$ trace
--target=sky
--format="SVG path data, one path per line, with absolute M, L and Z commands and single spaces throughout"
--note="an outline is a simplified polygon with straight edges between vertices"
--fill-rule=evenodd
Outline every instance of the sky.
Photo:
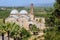
M 0 0 L 0 6 L 26 6 L 32 4 L 30 3 L 37 4 L 50 4 L 55 2 L 55 0 Z

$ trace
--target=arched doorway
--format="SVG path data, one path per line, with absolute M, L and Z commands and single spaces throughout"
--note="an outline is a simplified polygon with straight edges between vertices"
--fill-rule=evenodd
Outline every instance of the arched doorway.
M 33 24 L 29 24 L 29 30 L 30 28 L 32 25 Z

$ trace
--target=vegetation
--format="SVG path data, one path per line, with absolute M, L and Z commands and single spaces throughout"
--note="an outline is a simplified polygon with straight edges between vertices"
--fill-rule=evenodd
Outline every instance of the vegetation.
M 21 32 L 20 36 L 21 35 L 22 40 L 28 40 L 28 39 L 31 35 L 29 31 L 28 31 L 24 28 L 22 28 Z
M 0 10 L 0 18 L 5 18 L 9 16 L 10 11 L 5 10 L 3 11 Z
M 19 26 L 17 24 L 13 23 L 7 23 L 5 24 L 6 28 L 6 31 L 8 35 L 8 40 L 10 40 L 10 32 L 11 34 L 14 30 L 14 33 L 16 31 L 17 32 L 19 28 Z
M 15 39 L 13 40 L 21 40 L 19 39 L 24 40 L 26 40 L 24 39 L 29 40 L 27 39 L 31 36 L 30 32 L 23 28 L 20 28 L 20 26 L 14 23 L 6 23 L 2 25 L 0 25 L 0 33 L 2 36 L 2 40 L 4 40 L 4 36 L 6 32 L 8 36 L 8 40 L 10 40 L 11 37 Z
M 46 40 L 59 40 L 60 36 L 60 5 L 59 7 L 60 3 L 60 0 L 55 0 L 57 1 L 54 6 L 55 7 L 53 11 L 46 20 L 46 23 L 49 28 L 46 30 L 45 39 Z
M 3 19 L 0 19 L 0 24 L 3 24 Z
M 2 40 L 4 40 L 4 35 L 6 32 L 5 25 L 0 25 L 0 33 L 2 36 Z
M 60 9 L 59 5 L 60 5 L 59 1 L 57 1 L 54 6 L 55 8 L 53 10 L 53 7 L 45 7 L 47 8 L 43 7 L 34 7 L 34 15 L 38 17 L 45 17 L 46 19 L 46 26 L 49 27 L 49 28 L 45 30 L 45 40 L 59 40 L 60 36 L 60 29 L 59 31 L 60 27 L 60 18 L 59 20 L 60 16 L 59 12 L 60 14 Z M 0 9 L 0 33 L 2 36 L 2 40 L 4 40 L 4 36 L 6 32 L 8 36 L 8 40 L 10 40 L 10 38 L 14 38 L 14 40 L 28 40 L 29 37 L 31 37 L 30 31 L 35 35 L 35 34 L 39 34 L 37 33 L 41 30 L 35 26 L 37 25 L 32 25 L 30 28 L 30 30 L 27 30 L 24 28 L 20 28 L 20 26 L 14 23 L 8 23 L 4 24 L 5 17 L 6 19 L 9 15 L 11 10 L 15 8 L 12 8 L 10 7 L 11 8 L 7 7 L 6 10 L 4 10 Z M 19 11 L 23 9 L 27 10 L 29 13 L 30 8 L 28 7 L 20 7 L 16 8 L 18 11 Z M 38 40 L 36 38 L 33 40 Z M 53 35 L 52 36 L 52 34 L 53 34 Z
M 7 9 L 3 10 L 2 9 L 1 10 L 2 6 L 0 9 L 0 19 L 3 18 L 7 18 L 9 15 L 12 9 L 13 11 L 14 8 L 17 9 L 19 11 L 25 9 L 23 10 L 27 10 L 29 13 L 30 8 L 28 7 L 16 7 L 18 8 L 13 7 L 15 8 L 11 7 L 2 7 L 5 8 Z M 50 7 L 46 8 L 48 7 L 34 7 L 34 15 L 39 17 L 43 16 L 41 17 L 45 17 L 48 11 L 49 14 L 53 9 L 54 8 Z
M 30 29 L 33 33 L 34 35 L 38 34 L 39 30 L 40 31 L 39 27 L 38 29 L 36 25 L 31 25 Z

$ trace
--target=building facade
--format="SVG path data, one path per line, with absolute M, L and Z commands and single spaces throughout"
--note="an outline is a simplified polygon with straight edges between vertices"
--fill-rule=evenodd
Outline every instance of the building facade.
M 5 19 L 5 23 L 9 22 L 13 23 L 12 22 L 17 24 L 21 27 L 23 27 L 28 30 L 29 30 L 29 26 L 32 25 L 36 25 L 37 27 L 42 29 L 45 28 L 45 18 L 41 17 L 35 17 L 34 14 L 33 10 L 34 12 L 33 8 L 33 4 L 31 4 L 30 8 L 30 12 L 29 13 L 25 10 L 21 10 L 19 13 L 18 10 L 15 9 L 10 12 L 10 16 L 9 17 Z

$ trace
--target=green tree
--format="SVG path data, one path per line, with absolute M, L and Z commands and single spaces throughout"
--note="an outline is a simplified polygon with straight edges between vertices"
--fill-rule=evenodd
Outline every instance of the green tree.
M 20 35 L 22 39 L 23 40 L 28 40 L 28 39 L 31 35 L 29 31 L 24 28 L 22 28 L 21 31 Z
M 4 40 L 4 34 L 6 33 L 5 28 L 6 28 L 4 24 L 2 25 L 0 25 L 0 32 L 2 36 L 2 40 Z
M 5 23 L 7 35 L 8 35 L 8 40 L 10 40 L 10 33 L 15 29 L 13 28 L 17 29 L 14 27 L 17 27 L 17 24 L 13 23 Z
M 19 25 L 15 24 L 13 25 L 15 26 L 13 26 L 11 31 L 10 34 L 11 37 L 15 39 L 13 40 L 18 40 L 16 39 L 20 38 L 20 32 L 21 30 Z
M 46 30 L 45 40 L 59 40 L 60 36 L 60 0 L 56 0 L 56 2 L 54 6 L 55 7 L 52 13 L 53 14 L 50 14 L 46 22 L 46 24 L 48 24 L 49 29 Z M 50 24 L 54 25 L 51 27 Z
M 11 32 L 12 28 L 14 25 L 10 23 L 5 23 L 7 35 L 8 35 L 8 40 L 10 40 L 10 35 L 9 37 L 10 34 L 10 30 Z
M 39 30 L 40 32 L 39 27 L 38 29 L 36 25 L 31 25 L 30 29 L 33 33 L 35 36 L 36 32 L 38 34 Z

